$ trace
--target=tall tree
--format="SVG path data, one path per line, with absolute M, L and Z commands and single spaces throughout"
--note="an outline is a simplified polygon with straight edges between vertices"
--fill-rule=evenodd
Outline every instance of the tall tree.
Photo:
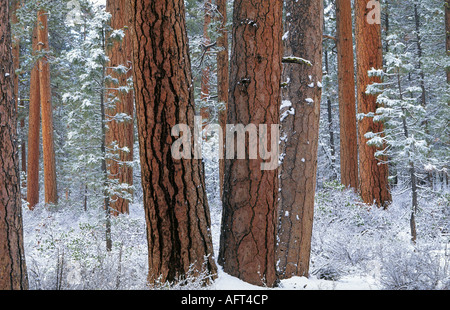
M 250 159 L 242 159 L 230 158 L 232 150 L 228 148 L 231 144 L 227 141 L 227 158 L 225 162 L 225 171 L 223 201 L 223 213 L 219 257 L 219 262 L 224 266 L 224 271 L 243 280 L 256 285 L 274 286 L 276 282 L 275 255 L 276 211 L 278 200 L 278 170 L 262 170 L 262 158 Z M 229 99 L 227 115 L 229 124 L 259 127 L 263 124 L 272 127 L 279 124 L 282 45 L 282 1 L 240 1 L 234 1 L 233 32 Z M 252 144 L 256 143 L 256 137 L 250 137 L 245 143 L 246 150 Z M 271 140 L 272 152 L 274 143 L 278 148 L 278 135 L 276 141 Z M 260 130 L 260 135 L 265 133 Z
M 286 6 L 287 15 L 286 22 L 285 54 L 296 58 L 302 58 L 306 61 L 286 65 L 285 72 L 285 79 L 290 80 L 286 92 L 283 96 L 285 100 L 282 107 L 288 106 L 288 110 L 283 112 L 282 118 L 282 130 L 281 135 L 283 143 L 282 155 L 283 159 L 280 170 L 280 193 L 277 259 L 278 272 L 281 278 L 287 278 L 293 276 L 308 276 L 309 266 L 315 194 L 320 114 L 320 106 L 322 90 L 322 74 L 323 0 L 318 0 L 287 1 Z
M 376 94 L 366 94 L 367 86 L 372 83 L 380 83 L 380 78 L 376 76 L 369 77 L 368 71 L 372 69 L 383 69 L 381 35 L 381 24 L 371 21 L 370 23 L 367 18 L 371 15 L 373 8 L 369 4 L 369 0 L 356 1 L 355 7 L 356 23 L 356 35 L 357 79 L 357 88 L 358 114 L 366 116 L 359 120 L 358 127 L 359 134 L 358 138 L 359 158 L 359 192 L 364 202 L 370 204 L 375 203 L 379 206 L 386 206 L 391 200 L 391 195 L 388 180 L 388 165 L 382 162 L 386 162 L 386 158 L 376 158 L 375 153 L 378 147 L 366 144 L 368 140 L 365 136 L 367 132 L 379 133 L 383 132 L 384 127 L 382 122 L 374 122 L 372 116 L 378 107 Z
M 15 100 L 14 95 L 14 68 L 11 50 L 11 35 L 9 19 L 9 8 L 8 2 L 4 1 L 0 6 L 0 161 L 2 164 L 0 166 L 0 290 L 19 290 L 28 288 L 28 284 L 23 244 L 22 211 L 20 188 L 19 163 L 17 152 L 17 138 L 16 127 L 17 117 Z
M 446 40 L 446 52 L 447 56 L 450 56 L 450 0 L 446 0 L 444 6 L 445 4 L 445 22 Z M 450 68 L 449 66 L 446 70 L 447 78 L 447 83 L 449 83 L 450 85 Z
M 37 35 L 38 41 L 38 49 L 40 53 L 40 57 L 38 61 L 39 75 L 39 82 L 40 98 L 42 122 L 43 158 L 44 166 L 44 177 L 45 199 L 45 203 L 52 204 L 56 204 L 58 199 L 57 194 L 56 167 L 54 143 L 53 112 L 51 97 L 50 70 L 48 54 L 49 50 L 48 29 L 48 21 L 47 17 L 48 13 L 41 9 L 38 13 Z
M 12 49 L 14 65 L 15 73 L 19 69 L 20 65 L 20 35 L 13 35 L 12 40 Z M 14 0 L 11 5 L 12 10 L 11 15 L 11 24 L 17 24 L 18 22 L 17 10 L 20 8 L 21 1 L 17 0 Z M 26 153 L 26 144 L 23 138 L 21 145 L 21 171 L 25 174 L 27 170 Z M 15 90 L 14 90 L 16 101 L 16 106 L 18 109 L 19 105 L 23 108 L 23 104 L 21 104 L 19 96 L 19 74 L 15 74 L 14 84 Z M 20 120 L 20 127 L 23 129 L 25 126 L 25 120 L 23 116 Z M 26 185 L 25 180 L 23 180 L 21 184 Z
M 202 102 L 201 113 L 204 123 L 204 127 L 210 120 L 210 108 L 208 102 L 210 95 L 211 68 L 207 62 L 204 62 L 201 77 L 201 89 L 200 98 Z M 212 19 L 212 0 L 204 0 L 203 11 L 204 9 L 203 34 L 203 38 L 202 42 L 203 52 L 205 54 L 209 51 L 209 46 L 211 43 L 211 39 L 209 33 L 209 29 Z
M 106 71 L 107 78 L 106 93 L 106 119 L 107 123 L 106 138 L 106 144 L 108 156 L 107 164 L 108 176 L 111 182 L 115 182 L 116 188 L 125 188 L 116 194 L 111 195 L 110 200 L 110 206 L 111 210 L 114 215 L 129 213 L 129 200 L 128 196 L 132 194 L 131 188 L 133 184 L 133 170 L 130 164 L 133 160 L 134 132 L 134 98 L 132 90 L 128 86 L 132 76 L 131 63 L 131 38 L 129 29 L 130 19 L 127 13 L 125 0 L 107 0 L 106 11 L 111 14 L 111 20 L 110 25 L 112 29 L 112 34 L 118 32 L 122 34 L 117 39 L 110 37 L 106 51 L 109 61 Z
M 39 203 L 39 168 L 40 146 L 40 88 L 38 63 L 36 62 L 33 66 L 30 75 L 29 113 L 28 134 L 28 154 L 27 159 L 28 163 L 27 176 L 27 200 L 29 208 L 32 209 Z M 33 31 L 32 44 L 33 56 L 36 56 L 38 49 L 37 23 Z
M 339 96 L 340 124 L 340 150 L 341 182 L 343 185 L 357 189 L 358 183 L 358 155 L 357 142 L 356 109 L 355 79 L 354 75 L 355 71 L 354 66 L 352 24 L 351 0 L 336 0 L 336 35 L 337 47 Z
M 177 160 L 171 154 L 172 145 L 176 140 L 171 134 L 172 128 L 181 123 L 193 128 L 195 115 L 190 58 L 188 51 L 184 0 L 174 0 L 138 1 L 131 1 L 130 13 L 133 18 L 133 67 L 142 174 L 142 182 L 147 228 L 149 255 L 149 275 L 148 279 L 150 283 L 181 280 L 191 273 L 197 278 L 202 272 L 214 276 L 216 272 L 210 229 L 210 217 L 201 162 L 191 156 Z M 185 150 L 191 154 L 193 150 Z
M 229 54 L 228 41 L 227 18 L 227 0 L 216 0 L 219 26 L 219 35 L 217 41 L 217 46 L 219 50 L 217 54 L 217 81 L 218 87 L 217 91 L 218 95 L 218 102 L 220 106 L 219 115 L 219 122 L 223 130 L 223 137 L 225 137 L 225 131 L 227 119 L 227 113 L 229 82 Z M 222 158 L 219 162 L 219 171 L 221 196 L 223 193 L 223 186 L 225 162 Z

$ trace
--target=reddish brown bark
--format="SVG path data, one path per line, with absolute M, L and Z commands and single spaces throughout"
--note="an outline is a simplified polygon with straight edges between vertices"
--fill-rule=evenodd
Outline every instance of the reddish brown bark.
M 372 69 L 383 69 L 382 56 L 381 31 L 381 25 L 376 23 L 368 23 L 366 18 L 371 9 L 366 7 L 369 0 L 361 0 L 356 3 L 356 46 L 357 68 L 357 89 L 358 113 L 375 113 L 378 106 L 377 101 L 377 96 L 372 94 L 366 94 L 367 86 L 372 83 L 379 83 L 382 81 L 377 77 L 369 77 L 368 71 Z M 379 122 L 374 122 L 371 117 L 364 117 L 358 124 L 359 172 L 359 192 L 364 202 L 370 204 L 375 203 L 379 206 L 386 206 L 391 200 L 391 196 L 388 181 L 388 165 L 380 162 L 386 160 L 386 158 L 375 158 L 376 147 L 367 145 L 368 140 L 364 135 L 368 132 L 378 133 L 382 132 L 384 128 L 383 123 Z
M 223 137 L 225 137 L 226 131 L 228 98 L 229 82 L 229 59 L 228 42 L 227 19 L 227 0 L 216 0 L 218 16 L 218 21 L 220 25 L 219 34 L 217 41 L 217 46 L 219 50 L 217 57 L 217 64 L 218 100 L 219 104 L 223 106 L 219 113 L 219 123 L 223 131 Z M 222 158 L 219 162 L 219 172 L 221 196 L 223 193 L 223 186 L 225 162 Z M 224 153 L 223 154 L 223 158 L 225 158 Z
M 27 289 L 28 285 L 23 244 L 22 209 L 20 190 L 19 162 L 17 154 L 17 146 L 16 142 L 17 138 L 16 129 L 17 115 L 14 94 L 14 71 L 13 60 L 11 52 L 11 34 L 9 20 L 9 12 L 8 3 L 0 5 L 0 164 L 0 285 L 0 290 L 20 290 Z
M 304 58 L 309 61 L 311 65 L 294 63 L 286 65 L 284 73 L 285 79 L 291 81 L 283 95 L 284 99 L 291 102 L 290 110 L 293 115 L 288 114 L 282 122 L 282 148 L 281 152 L 284 156 L 280 169 L 280 190 L 277 260 L 278 271 L 280 278 L 288 278 L 294 276 L 308 276 L 310 256 L 316 182 L 318 143 L 320 113 L 322 70 L 323 0 L 300 0 L 295 2 L 290 0 L 286 5 L 286 9 L 289 14 L 286 19 L 286 27 L 285 32 L 289 32 L 285 42 L 285 55 Z
M 39 148 L 40 140 L 40 91 L 39 74 L 38 63 L 35 63 L 32 69 L 30 77 L 30 94 L 29 109 L 28 154 L 27 159 L 28 163 L 27 178 L 27 200 L 29 208 L 32 209 L 39 203 L 39 162 L 40 152 Z M 38 49 L 37 27 L 34 28 L 32 41 L 33 53 L 34 55 Z
M 41 54 L 43 54 L 38 61 L 39 73 L 40 96 L 42 123 L 43 156 L 44 170 L 45 203 L 50 204 L 57 204 L 57 191 L 56 170 L 54 144 L 53 123 L 53 112 L 51 100 L 50 68 L 48 58 L 45 53 L 49 51 L 48 31 L 47 12 L 40 10 L 38 13 L 38 24 L 37 28 L 38 44 L 38 49 Z
M 277 278 L 275 267 L 275 246 L 276 212 L 278 196 L 278 170 L 261 170 L 262 159 L 226 159 L 225 161 L 225 175 L 223 201 L 223 211 L 219 258 L 219 262 L 223 265 L 224 271 L 245 281 L 257 285 L 275 286 Z M 282 1 L 247 1 L 239 0 L 234 2 L 233 31 L 229 100 L 227 116 L 229 124 L 241 124 L 245 126 L 253 124 L 258 128 L 261 123 L 271 128 L 271 124 L 279 124 L 279 119 L 282 46 Z M 248 151 L 249 140 L 245 144 Z
M 130 13 L 133 18 L 133 67 L 142 174 L 142 182 L 147 229 L 149 256 L 149 275 L 148 279 L 150 283 L 181 280 L 191 273 L 194 277 L 200 276 L 200 271 L 213 278 L 216 273 L 210 230 L 210 218 L 201 162 L 196 159 L 173 159 L 171 152 L 172 144 L 179 139 L 171 135 L 172 128 L 178 124 L 185 124 L 193 129 L 195 112 L 191 73 L 185 19 L 184 0 L 167 0 L 141 1 L 131 1 Z
M 355 79 L 354 74 L 355 73 L 354 64 L 352 30 L 352 21 L 351 0 L 336 0 L 336 22 L 337 28 L 336 32 L 337 46 L 339 92 L 340 138 L 340 156 L 341 178 L 341 183 L 347 187 L 358 188 L 358 155 L 357 142 L 356 109 Z
M 134 131 L 134 98 L 132 89 L 127 92 L 119 89 L 128 86 L 128 81 L 132 76 L 131 64 L 132 60 L 131 39 L 129 28 L 131 22 L 126 7 L 126 0 L 107 0 L 106 11 L 111 13 L 111 26 L 113 30 L 122 29 L 125 33 L 124 38 L 120 41 L 111 41 L 107 47 L 107 54 L 110 61 L 107 67 L 106 74 L 119 82 L 108 82 L 106 86 L 106 98 L 107 102 L 106 117 L 107 124 L 106 137 L 106 145 L 108 149 L 107 153 L 112 157 L 107 160 L 108 177 L 120 184 L 125 184 L 131 187 L 133 184 L 133 170 L 129 163 L 133 161 Z M 110 197 L 110 207 L 112 214 L 116 216 L 120 214 L 129 213 L 129 200 L 124 198 L 121 194 Z M 133 119 L 124 121 L 117 121 L 114 117 L 118 114 L 125 114 Z M 129 68 L 129 71 L 125 73 L 117 70 L 120 65 Z M 114 145 L 120 149 L 114 151 Z M 123 151 L 125 147 L 130 151 Z M 129 194 L 133 194 L 130 189 Z

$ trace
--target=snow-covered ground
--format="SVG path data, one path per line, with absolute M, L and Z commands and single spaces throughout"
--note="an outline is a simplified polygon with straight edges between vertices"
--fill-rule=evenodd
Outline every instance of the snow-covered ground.
M 414 246 L 411 242 L 409 232 L 410 198 L 408 191 L 393 191 L 394 202 L 386 211 L 361 204 L 356 194 L 342 188 L 337 182 L 323 185 L 317 192 L 311 254 L 310 278 L 296 277 L 281 281 L 276 290 L 361 290 L 396 289 L 450 289 L 450 240 L 448 234 L 450 230 L 450 195 L 429 195 L 420 199 L 421 209 L 416 219 L 419 238 Z M 136 189 L 136 200 L 130 207 L 130 216 L 120 216 L 112 221 L 113 250 L 109 253 L 105 250 L 105 229 L 104 212 L 100 206 L 89 206 L 88 211 L 83 210 L 82 201 L 61 202 L 58 209 L 48 210 L 39 205 L 31 212 L 24 205 L 23 212 L 25 254 L 31 289 L 100 289 L 104 290 L 123 289 L 147 289 L 146 280 L 148 269 L 148 259 L 144 211 L 139 191 Z M 206 182 L 211 218 L 211 230 L 216 258 L 219 246 L 222 209 L 219 191 L 218 161 L 213 148 L 206 145 L 204 152 Z M 218 278 L 208 289 L 221 290 L 253 290 L 268 289 L 246 283 L 227 274 L 218 266 Z M 200 289 L 198 282 L 178 289 Z M 168 288 L 163 284 L 160 288 Z

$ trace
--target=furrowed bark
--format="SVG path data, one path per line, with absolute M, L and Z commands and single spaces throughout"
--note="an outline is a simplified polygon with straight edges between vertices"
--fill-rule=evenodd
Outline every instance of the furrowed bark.
M 229 56 L 228 41 L 227 18 L 227 0 L 216 0 L 217 10 L 219 14 L 218 21 L 219 19 L 220 25 L 219 36 L 217 40 L 217 45 L 219 49 L 217 56 L 217 70 L 218 92 L 218 102 L 223 106 L 219 113 L 219 123 L 223 131 L 223 137 L 225 137 L 226 131 L 227 115 L 229 80 Z M 223 187 L 225 163 L 223 159 L 219 159 L 219 166 L 220 186 L 221 194 L 223 197 Z M 223 153 L 223 158 L 225 158 L 225 153 Z M 225 152 L 225 147 L 223 151 Z
M 57 192 L 56 169 L 53 127 L 53 111 L 51 98 L 50 70 L 48 56 L 44 54 L 49 51 L 48 31 L 47 12 L 40 10 L 38 13 L 37 33 L 38 37 L 38 48 L 40 53 L 42 54 L 38 62 L 39 72 L 40 97 L 42 121 L 43 158 L 44 164 L 44 177 L 45 199 L 45 204 L 56 204 L 58 201 Z
M 131 41 L 131 33 L 129 29 L 131 22 L 126 7 L 126 0 L 108 0 L 106 10 L 111 13 L 111 26 L 113 30 L 121 29 L 126 33 L 122 41 L 110 42 L 106 49 L 110 61 L 106 70 L 106 74 L 119 82 L 117 83 L 111 81 L 106 83 L 106 119 L 107 123 L 106 140 L 107 152 L 111 158 L 107 159 L 108 178 L 116 181 L 120 184 L 125 184 L 130 187 L 133 185 L 133 168 L 128 164 L 133 161 L 134 131 L 134 98 L 132 90 L 124 91 L 123 88 L 128 86 L 128 81 L 132 76 L 131 64 L 132 60 Z M 116 216 L 120 214 L 129 213 L 129 200 L 124 198 L 120 194 L 110 196 L 110 208 L 113 215 Z M 125 114 L 131 118 L 131 120 L 119 121 L 114 117 L 119 114 Z M 128 71 L 116 70 L 120 66 L 126 67 Z M 113 149 L 115 144 L 118 150 Z M 133 194 L 130 189 L 128 194 Z M 129 151 L 124 151 L 125 147 Z
M 316 182 L 318 148 L 322 74 L 323 0 L 301 0 L 286 2 L 286 9 L 290 14 L 286 19 L 286 27 L 285 32 L 289 32 L 288 38 L 284 41 L 285 55 L 304 58 L 309 61 L 311 65 L 303 64 L 290 64 L 285 66 L 284 75 L 284 80 L 291 80 L 282 98 L 291 102 L 291 115 L 288 113 L 282 122 L 281 142 L 281 152 L 284 156 L 280 169 L 280 196 L 278 220 L 277 270 L 281 279 L 296 276 L 308 276 L 309 268 Z
M 28 289 L 28 282 L 26 268 L 23 242 L 22 209 L 20 186 L 19 163 L 17 148 L 17 114 L 14 93 L 14 68 L 11 50 L 11 35 L 8 4 L 0 5 L 0 290 L 21 290 Z
M 189 276 L 197 277 L 206 276 L 202 281 L 208 282 L 210 277 L 214 278 L 217 270 L 213 256 L 212 241 L 210 230 L 210 217 L 201 162 L 197 159 L 175 159 L 171 153 L 172 144 L 178 139 L 171 135 L 172 128 L 179 124 L 185 124 L 193 131 L 195 111 L 185 18 L 184 0 L 157 0 L 155 1 L 131 1 L 130 13 L 133 18 L 133 67 L 142 174 L 142 181 L 147 228 L 149 255 L 149 273 L 148 280 L 150 284 L 181 281 Z
M 368 71 L 372 69 L 383 69 L 382 55 L 381 32 L 381 25 L 376 23 L 370 24 L 367 20 L 367 16 L 371 9 L 366 7 L 369 0 L 362 0 L 357 2 L 356 7 L 356 44 L 357 66 L 357 89 L 358 113 L 366 114 L 375 112 L 378 106 L 377 101 L 377 96 L 372 94 L 366 94 L 367 86 L 372 83 L 381 83 L 380 78 L 376 77 L 369 77 Z M 375 158 L 376 147 L 367 145 L 368 140 L 364 135 L 368 132 L 381 133 L 384 129 L 384 125 L 380 122 L 374 122 L 371 117 L 364 117 L 358 124 L 359 172 L 359 192 L 364 202 L 368 204 L 375 204 L 381 207 L 385 207 L 392 201 L 388 180 L 388 165 L 381 162 L 385 162 L 386 158 Z
M 234 159 L 226 158 L 225 163 L 225 171 L 223 201 L 223 211 L 219 258 L 219 262 L 227 273 L 252 284 L 272 287 L 276 285 L 277 279 L 275 267 L 275 247 L 276 213 L 278 194 L 278 170 L 261 170 L 262 159 L 236 159 L 236 153 Z M 252 124 L 258 128 L 260 124 L 270 126 L 279 123 L 282 48 L 281 42 L 282 34 L 282 1 L 240 1 L 234 1 L 233 32 L 229 99 L 227 115 L 229 124 L 241 124 L 245 126 Z M 251 141 L 246 141 L 245 146 L 247 150 Z
M 356 110 L 355 75 L 353 50 L 352 27 L 352 21 L 351 0 L 336 0 L 336 16 L 337 32 L 336 36 L 337 40 L 339 96 L 340 133 L 340 154 L 341 176 L 341 183 L 347 187 L 358 188 L 358 156 Z

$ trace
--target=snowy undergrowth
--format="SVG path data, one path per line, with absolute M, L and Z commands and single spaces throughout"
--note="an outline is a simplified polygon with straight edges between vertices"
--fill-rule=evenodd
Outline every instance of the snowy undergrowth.
M 353 191 L 345 189 L 337 183 L 327 183 L 317 190 L 312 243 L 310 278 L 296 277 L 281 281 L 279 289 L 450 289 L 450 246 L 449 242 L 450 222 L 450 194 L 425 196 L 420 199 L 420 210 L 416 218 L 418 237 L 415 246 L 410 241 L 410 197 L 408 192 L 393 191 L 394 202 L 385 210 L 363 204 Z M 111 252 L 106 252 L 104 210 L 91 206 L 86 212 L 78 205 L 61 206 L 57 209 L 47 209 L 39 204 L 33 212 L 23 208 L 25 253 L 31 289 L 147 289 L 146 278 L 148 270 L 145 219 L 142 201 L 130 205 L 130 215 L 117 217 L 111 222 L 113 247 Z M 211 213 L 211 228 L 215 258 L 218 252 L 222 209 L 219 188 L 218 160 L 215 137 L 210 137 L 204 148 L 204 166 L 209 206 Z M 261 288 L 244 282 L 228 275 L 219 267 L 218 279 L 208 289 L 252 290 Z M 192 278 L 182 285 L 172 287 L 163 283 L 155 289 L 204 289 L 201 282 Z
M 123 215 L 112 219 L 111 230 L 113 244 L 111 252 L 106 252 L 104 211 L 100 208 L 84 211 L 80 208 L 57 210 L 50 210 L 38 205 L 34 211 L 30 211 L 24 208 L 24 238 L 26 258 L 29 280 L 31 289 L 85 289 L 93 290 L 120 289 L 146 289 L 147 261 L 147 249 L 144 214 L 141 205 L 130 205 L 130 216 Z

